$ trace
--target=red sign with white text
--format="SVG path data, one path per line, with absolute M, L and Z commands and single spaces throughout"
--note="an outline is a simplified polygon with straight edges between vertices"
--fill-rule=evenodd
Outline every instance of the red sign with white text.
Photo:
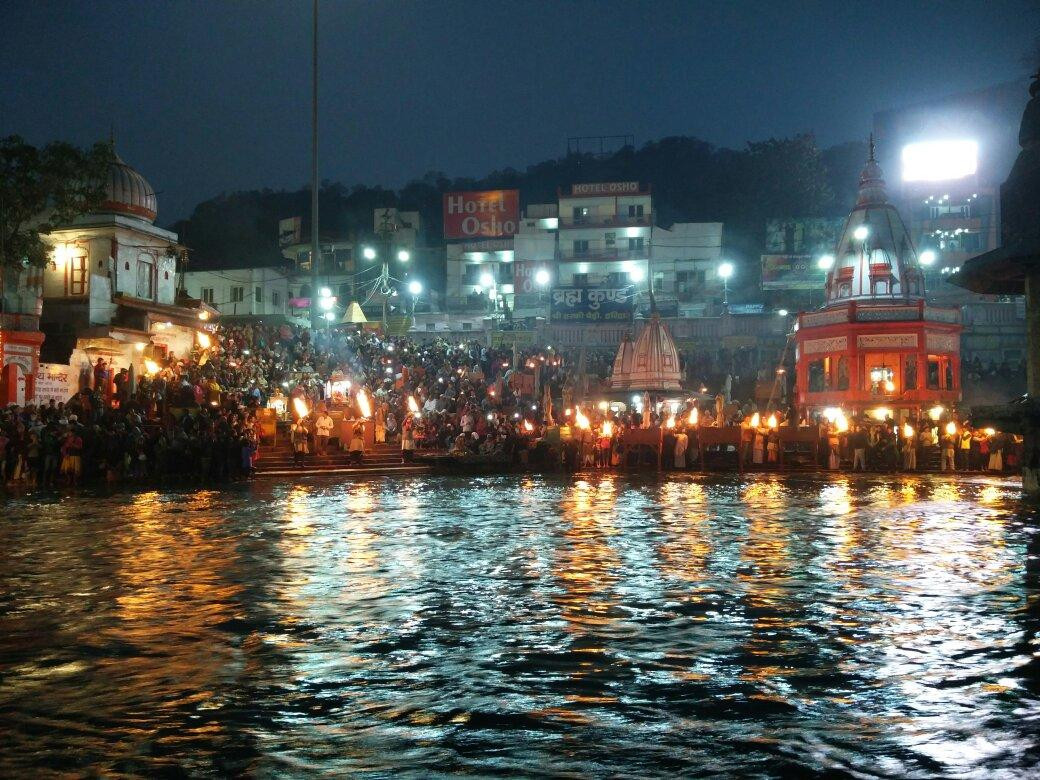
M 542 261 L 516 261 L 514 264 L 514 292 L 518 294 L 527 294 L 539 292 L 541 288 L 537 284 L 537 273 L 541 270 L 548 270 L 546 263 Z
M 443 199 L 444 237 L 450 239 L 488 238 L 511 236 L 517 232 L 519 220 L 519 197 L 518 190 L 497 190 L 493 191 L 465 192 L 445 193 Z

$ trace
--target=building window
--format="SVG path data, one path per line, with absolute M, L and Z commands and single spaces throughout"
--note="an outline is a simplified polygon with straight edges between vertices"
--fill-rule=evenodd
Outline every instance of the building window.
M 573 240 L 573 251 L 574 255 L 584 255 L 589 253 L 589 240 Z
M 589 282 L 589 277 L 588 273 L 576 273 L 573 275 L 572 282 L 573 286 L 583 287 L 588 286 Z
M 644 237 L 637 237 L 635 238 L 628 238 L 628 246 L 629 250 L 644 250 Z
M 84 295 L 87 291 L 87 282 L 88 260 L 86 256 L 75 256 L 70 258 L 66 267 L 66 295 Z
M 587 222 L 589 217 L 590 211 L 589 207 L 581 206 L 573 207 L 573 220 L 574 224 L 582 224 Z
M 467 264 L 464 268 L 463 282 L 467 285 L 475 285 L 479 284 L 481 273 L 481 264 Z
M 628 205 L 628 216 L 631 218 L 642 218 L 644 215 L 644 205 L 641 204 L 637 205 Z
M 256 303 L 261 304 L 263 303 L 263 290 L 261 286 L 255 286 L 254 297 Z
M 659 293 L 664 291 L 664 272 L 654 272 L 652 281 L 654 293 Z
M 903 385 L 906 390 L 914 390 L 918 389 L 917 374 L 917 356 L 914 354 L 907 354 L 904 359 Z
M 299 298 L 303 298 L 310 299 L 311 289 L 308 283 L 301 286 L 299 293 Z
M 470 322 L 463 322 L 462 325 L 462 330 L 467 331 L 472 330 L 472 323 Z
M 143 299 L 152 299 L 154 294 L 154 286 L 153 281 L 155 268 L 153 255 L 147 254 L 141 254 L 138 259 L 137 276 L 137 297 Z
M 230 303 L 236 303 L 243 302 L 244 298 L 244 287 L 240 286 L 230 287 Z
M 427 331 L 434 331 L 435 327 L 435 323 L 431 322 L 427 322 L 425 327 Z
M 627 274 L 620 272 L 612 272 L 607 274 L 605 282 L 607 287 L 623 287 L 628 286 Z
M 826 358 L 813 361 L 808 364 L 808 392 L 823 392 L 827 389 L 826 385 L 827 381 L 827 363 L 829 362 Z
M 201 298 L 203 302 L 210 304 L 214 304 L 214 288 L 201 288 Z
M 929 356 L 927 370 L 927 389 L 932 390 L 940 390 L 940 377 L 941 373 L 940 366 L 940 359 L 937 357 Z
M 604 234 L 605 246 L 611 248 L 616 246 L 616 232 L 609 232 Z
M 273 307 L 278 308 L 280 305 L 280 295 L 277 291 L 273 291 L 271 295 L 271 303 Z

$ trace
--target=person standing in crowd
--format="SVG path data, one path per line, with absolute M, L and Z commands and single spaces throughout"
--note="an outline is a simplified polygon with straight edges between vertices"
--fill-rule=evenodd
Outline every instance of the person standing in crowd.
M 357 465 L 361 465 L 363 461 L 364 449 L 365 424 L 364 420 L 360 419 L 355 421 L 352 427 L 349 449 L 351 462 Z
M 963 471 L 967 471 L 970 467 L 970 460 L 972 441 L 972 435 L 970 429 L 963 425 L 957 437 L 956 465 L 958 470 Z
M 317 454 L 324 456 L 327 454 L 328 441 L 333 429 L 334 423 L 325 406 L 323 404 L 319 409 L 318 415 L 315 424 L 315 428 L 317 447 Z
M 302 418 L 299 418 L 292 423 L 290 430 L 290 437 L 293 454 L 293 461 L 295 466 L 299 467 L 303 465 L 304 458 L 308 453 L 308 432 L 306 424 Z
M 402 428 L 401 440 L 402 462 L 410 462 L 413 460 L 415 444 L 413 436 L 414 428 L 414 414 L 408 414 L 405 418 Z
M 915 471 L 917 467 L 917 438 L 915 435 L 903 436 L 902 453 L 904 471 Z
M 956 439 L 955 434 L 948 433 L 944 430 L 942 434 L 940 442 L 941 450 L 941 458 L 940 471 L 955 471 L 955 457 Z
M 998 434 L 990 437 L 989 448 L 989 457 L 987 471 L 998 472 L 1003 472 L 1003 451 L 1004 443 L 1002 434 Z
M 853 452 L 852 470 L 866 470 L 866 452 L 868 441 L 868 435 L 862 426 L 856 426 L 849 436 L 849 445 Z
M 62 446 L 62 472 L 66 479 L 68 485 L 73 486 L 77 485 L 82 474 L 82 461 L 83 441 L 76 431 L 74 427 L 70 427 L 64 439 Z M 70 421 L 75 422 L 74 417 L 70 417 Z

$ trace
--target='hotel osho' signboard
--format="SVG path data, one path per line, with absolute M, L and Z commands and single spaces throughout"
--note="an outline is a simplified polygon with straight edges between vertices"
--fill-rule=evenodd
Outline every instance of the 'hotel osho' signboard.
M 512 236 L 517 232 L 519 220 L 519 197 L 518 190 L 494 190 L 496 191 L 454 192 L 444 194 L 443 201 L 444 237 L 448 239 L 474 239 Z
M 622 323 L 633 321 L 634 299 L 632 288 L 599 288 L 557 287 L 552 290 L 550 301 L 550 322 L 564 324 Z

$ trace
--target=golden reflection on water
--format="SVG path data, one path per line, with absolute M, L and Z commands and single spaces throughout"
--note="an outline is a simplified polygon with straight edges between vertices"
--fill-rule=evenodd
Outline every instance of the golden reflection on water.
M 618 773 L 638 774 L 646 765 L 618 755 L 660 748 L 690 760 L 690 740 L 701 737 L 750 775 L 746 757 L 774 761 L 779 748 L 809 774 L 834 766 L 819 756 L 850 755 L 868 775 L 879 751 L 898 758 L 884 770 L 894 776 L 972 773 L 972 761 L 1036 750 L 1024 716 L 1036 702 L 1028 688 L 1030 589 L 1023 584 L 1025 543 L 1012 486 L 1000 480 L 854 476 L 822 481 L 760 477 L 647 481 L 613 476 L 563 482 L 526 477 L 449 487 L 430 481 L 393 486 L 374 481 L 170 495 L 151 492 L 108 500 L 96 534 L 85 533 L 74 514 L 61 515 L 50 536 L 32 537 L 29 521 L 3 529 L 8 566 L 19 563 L 8 601 L 38 645 L 16 668 L 5 668 L 0 710 L 25 712 L 21 749 L 41 752 L 39 724 L 68 720 L 67 755 L 94 738 L 116 755 L 149 755 L 141 745 L 162 732 L 166 755 L 224 755 L 229 739 L 259 753 L 288 751 L 332 775 L 358 769 L 324 763 L 327 757 L 436 774 L 448 736 L 470 740 L 469 748 L 510 755 L 510 764 L 473 762 L 474 774 L 537 764 L 577 775 L 603 771 L 607 753 Z M 538 755 L 532 764 L 513 759 L 519 744 Z M 77 766 L 118 775 L 124 769 L 85 762 Z M 259 774 L 275 765 L 242 765 L 240 774 Z M 567 763 L 585 750 L 591 763 Z M 939 764 L 913 763 L 920 754 Z
M 657 551 L 661 573 L 668 577 L 692 584 L 704 581 L 707 575 L 708 560 L 712 550 L 706 494 L 703 486 L 698 482 L 672 482 L 665 485 L 663 492 L 661 528 Z M 688 599 L 694 597 L 695 590 L 691 589 L 680 597 Z

